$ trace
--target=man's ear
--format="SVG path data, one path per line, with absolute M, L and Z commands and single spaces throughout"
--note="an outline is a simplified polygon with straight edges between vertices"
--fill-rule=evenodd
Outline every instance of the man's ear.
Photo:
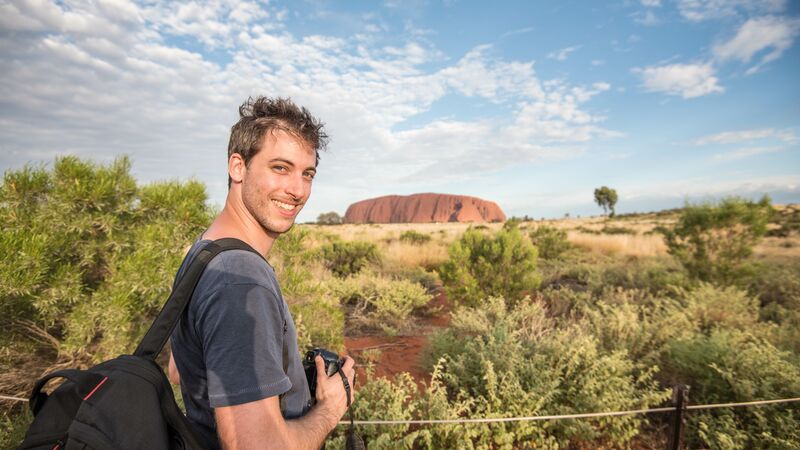
M 246 166 L 245 162 L 242 157 L 239 153 L 234 153 L 229 157 L 228 164 L 228 174 L 231 179 L 232 183 L 241 183 L 244 177 L 246 170 Z

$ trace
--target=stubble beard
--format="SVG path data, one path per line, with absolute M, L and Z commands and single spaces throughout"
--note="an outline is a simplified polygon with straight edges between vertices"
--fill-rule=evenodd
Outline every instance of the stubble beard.
M 252 188 L 245 182 L 242 188 L 242 200 L 245 207 L 248 211 L 268 234 L 279 235 L 290 231 L 294 224 L 294 219 L 290 220 L 275 220 L 275 218 L 270 217 L 269 208 L 278 206 L 273 205 L 268 195 L 264 194 L 254 187 Z

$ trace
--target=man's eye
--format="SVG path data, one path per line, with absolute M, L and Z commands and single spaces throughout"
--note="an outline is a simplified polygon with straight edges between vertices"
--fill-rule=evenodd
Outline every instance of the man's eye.
M 287 168 L 284 166 L 274 166 L 273 169 L 274 170 L 278 172 L 283 172 L 287 171 Z
M 315 178 L 315 173 L 313 172 L 307 172 L 303 175 L 307 178 L 313 180 L 314 176 Z

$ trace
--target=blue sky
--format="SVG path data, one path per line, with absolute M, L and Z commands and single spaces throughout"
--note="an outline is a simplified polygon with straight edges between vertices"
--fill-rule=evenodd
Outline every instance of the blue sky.
M 133 159 L 133 173 L 141 182 L 192 177 L 207 183 L 211 203 L 222 205 L 226 193 L 225 156 L 228 134 L 239 104 L 250 95 L 290 96 L 325 121 L 333 141 L 322 158 L 312 197 L 299 218 L 306 222 L 331 209 L 343 214 L 350 203 L 380 195 L 431 192 L 472 195 L 496 201 L 508 215 L 540 217 L 600 214 L 591 193 L 603 184 L 618 189 L 618 212 L 651 211 L 729 195 L 756 197 L 768 192 L 776 202 L 800 202 L 800 2 L 785 0 L 698 0 L 471 2 L 464 1 L 300 2 L 218 0 L 194 3 L 114 0 L 90 2 L 0 1 L 0 169 L 5 171 L 30 163 L 51 163 L 56 155 L 73 154 L 105 163 L 124 153 Z

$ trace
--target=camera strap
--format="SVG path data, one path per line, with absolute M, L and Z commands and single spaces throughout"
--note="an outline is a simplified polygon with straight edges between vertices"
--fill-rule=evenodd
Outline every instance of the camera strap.
M 365 450 L 365 445 L 362 439 L 355 432 L 355 428 L 352 408 L 351 407 L 351 387 L 346 376 L 341 368 L 339 368 L 338 372 L 342 379 L 346 393 L 347 403 L 347 409 L 350 421 L 350 426 L 347 434 L 346 447 L 349 450 Z M 356 378 L 354 373 L 353 387 L 354 387 Z

